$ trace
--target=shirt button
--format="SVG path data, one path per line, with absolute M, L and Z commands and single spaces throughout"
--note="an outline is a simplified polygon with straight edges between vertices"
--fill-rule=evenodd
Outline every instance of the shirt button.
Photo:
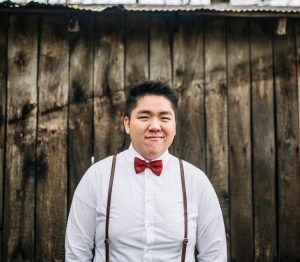
M 150 250 L 147 246 L 145 249 L 145 253 L 146 251 L 148 253 Z

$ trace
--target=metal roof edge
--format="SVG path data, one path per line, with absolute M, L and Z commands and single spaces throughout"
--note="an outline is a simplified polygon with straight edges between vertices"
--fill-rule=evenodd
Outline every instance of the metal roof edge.
M 176 11 L 193 12 L 200 11 L 227 12 L 243 13 L 262 12 L 287 13 L 300 13 L 300 7 L 264 6 L 253 5 L 245 6 L 225 4 L 198 5 L 144 5 L 138 4 L 118 5 L 106 5 L 105 7 L 101 5 L 84 5 L 76 4 L 74 5 L 68 5 L 68 7 L 81 10 L 101 11 L 112 8 L 116 7 L 120 9 L 125 11 L 146 12 L 172 12 Z
M 12 10 L 21 9 L 25 12 L 30 8 L 32 12 L 36 9 L 45 9 L 44 12 L 51 10 L 82 11 L 102 12 L 104 11 L 115 10 L 131 12 L 189 12 L 193 13 L 197 12 L 218 14 L 222 13 L 227 14 L 242 14 L 246 15 L 255 13 L 259 15 L 267 14 L 272 15 L 280 14 L 284 15 L 293 14 L 300 17 L 300 7 L 290 7 L 258 5 L 240 6 L 242 5 L 231 5 L 227 3 L 222 3 L 207 5 L 152 5 L 130 4 L 94 4 L 49 4 L 32 1 L 26 4 L 15 3 L 8 1 L 0 2 L 0 11 L 6 9 L 7 11 Z

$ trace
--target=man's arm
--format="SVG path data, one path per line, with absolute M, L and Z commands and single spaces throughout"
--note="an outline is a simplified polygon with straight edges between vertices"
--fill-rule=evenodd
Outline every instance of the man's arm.
M 223 218 L 221 210 L 217 196 L 211 184 L 207 178 L 205 178 L 205 184 L 201 193 L 199 201 L 199 206 L 198 208 L 199 212 L 197 224 L 197 250 L 200 252 L 197 256 L 197 261 L 218 262 L 223 262 L 227 261 L 227 255 L 226 238 Z
M 87 261 L 92 261 L 94 244 L 94 240 L 96 229 L 96 209 L 94 206 L 94 201 L 91 189 L 89 183 L 88 174 L 84 176 L 77 188 L 74 195 L 68 219 L 65 242 L 65 262 L 73 262 L 78 261 L 82 262 Z

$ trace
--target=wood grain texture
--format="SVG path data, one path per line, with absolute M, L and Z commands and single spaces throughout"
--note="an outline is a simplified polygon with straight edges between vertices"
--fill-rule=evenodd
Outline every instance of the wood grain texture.
M 295 19 L 295 24 L 296 42 L 296 49 L 297 73 L 297 77 L 298 95 L 298 118 L 299 120 L 298 125 L 299 123 L 298 130 L 298 134 L 299 144 L 300 142 L 300 21 L 298 18 L 296 21 Z M 300 149 L 300 144 L 299 147 Z M 300 166 L 300 163 L 299 164 Z
M 231 18 L 227 20 L 227 61 L 228 107 L 229 134 L 230 184 L 230 201 L 231 245 L 231 257 L 233 261 L 253 261 L 253 231 L 252 196 L 251 156 L 250 112 L 250 64 L 249 41 L 249 25 L 247 19 Z
M 132 13 L 127 15 L 126 20 L 126 27 L 125 60 L 125 92 L 126 97 L 131 87 L 136 84 L 144 81 L 149 79 L 149 53 L 148 55 L 149 47 L 149 28 L 148 21 L 149 19 L 147 14 L 140 14 Z M 130 137 L 127 135 L 125 139 L 125 147 L 128 148 L 130 141 Z
M 67 206 L 74 189 L 84 170 L 90 163 L 90 155 L 93 151 L 86 141 L 91 141 L 94 131 L 96 160 L 123 149 L 126 145 L 123 129 L 123 105 L 126 93 L 132 84 L 149 78 L 166 80 L 173 84 L 180 97 L 180 110 L 186 113 L 186 117 L 179 116 L 177 135 L 174 150 L 176 154 L 200 167 L 207 166 L 206 171 L 216 190 L 221 203 L 226 226 L 229 251 L 233 249 L 233 256 L 228 261 L 247 261 L 250 257 L 255 261 L 300 261 L 299 239 L 300 219 L 299 201 L 300 197 L 299 143 L 300 135 L 300 19 L 288 19 L 287 34 L 282 36 L 274 35 L 274 20 L 250 18 L 250 48 L 245 40 L 248 33 L 244 32 L 245 18 L 238 19 L 179 15 L 160 13 L 151 13 L 151 20 L 143 13 L 126 13 L 127 18 L 116 11 L 110 13 L 96 13 L 97 21 L 93 20 L 95 14 L 77 14 L 80 30 L 76 32 L 68 32 L 69 16 L 39 14 L 39 16 L 10 14 L 0 15 L 0 261 L 63 261 Z M 252 153 L 252 226 L 248 223 L 251 218 L 248 168 L 249 148 L 247 144 L 249 117 L 251 109 Z M 249 89 L 249 60 L 246 49 L 250 49 L 251 93 Z M 36 133 L 34 125 L 38 125 L 38 144 L 34 145 Z M 254 241 L 245 249 L 245 245 L 252 236 Z M 251 106 L 249 110 L 249 91 L 251 96 Z M 244 211 L 237 214 L 239 205 Z M 229 150 L 228 137 L 233 151 Z M 32 257 L 34 246 L 37 254 Z M 225 27 L 226 20 L 232 21 Z M 241 226 L 242 219 L 247 222 Z
M 146 81 L 149 77 L 148 71 L 149 73 L 148 44 L 148 15 L 142 14 L 127 14 L 126 25 L 126 69 L 126 92 L 133 85 L 139 82 Z
M 3 211 L 4 181 L 4 176 L 5 150 L 6 138 L 5 134 L 6 112 L 6 105 L 7 83 L 7 37 L 8 19 L 8 15 L 1 15 L 0 18 L 0 244 L 0 260 L 2 261 L 2 257 L 3 253 L 2 248 L 3 223 L 4 209 Z
M 94 76 L 95 93 L 94 102 L 94 129 L 95 139 L 94 143 L 95 147 L 95 159 L 98 160 L 120 151 L 124 148 L 125 138 L 123 123 L 123 107 L 125 99 L 124 84 L 124 62 L 124 15 L 120 14 L 101 14 L 96 17 L 95 53 Z
M 293 20 L 288 20 L 287 27 L 287 33 L 283 36 L 274 35 L 274 59 L 276 106 L 276 126 L 277 134 L 276 141 L 278 150 L 277 157 L 279 205 L 279 241 L 278 245 L 279 249 L 279 261 L 296 261 L 300 260 L 300 247 L 299 243 L 300 229 L 300 210 L 299 201 L 300 191 L 299 148 L 299 135 L 298 131 L 299 125 L 297 76 L 295 54 L 296 54 L 295 45 L 295 29 Z
M 173 70 L 174 82 L 174 88 L 179 96 L 179 107 L 177 119 L 177 132 L 173 147 L 176 156 L 183 158 L 205 171 L 205 135 L 204 94 L 204 54 L 203 31 L 203 18 L 192 16 L 181 16 L 179 19 L 179 31 L 174 34 L 173 49 L 173 60 L 174 66 Z
M 272 34 L 265 31 L 266 20 L 262 20 L 250 21 L 251 49 L 252 102 L 252 110 L 253 166 L 253 189 L 254 211 L 254 227 L 255 261 L 277 261 L 276 211 L 276 182 L 275 159 L 275 141 L 274 104 L 273 75 L 272 42 Z
M 45 15 L 42 20 L 41 35 L 39 73 L 39 104 L 37 165 L 38 169 L 37 180 L 36 211 L 36 224 L 37 228 L 36 241 L 36 261 L 43 261 L 60 261 L 64 261 L 64 238 L 66 225 L 67 197 L 67 128 L 68 82 L 68 75 L 69 53 L 67 38 L 68 36 L 68 22 L 66 16 L 56 15 Z
M 69 36 L 70 46 L 70 58 L 69 71 L 70 77 L 69 84 L 70 88 L 69 95 L 68 144 L 69 177 L 68 200 L 68 206 L 70 205 L 74 191 L 83 174 L 91 164 L 92 148 L 93 108 L 93 33 L 94 19 L 89 15 L 78 15 L 77 17 L 80 28 L 78 32 L 71 32 Z
M 166 81 L 171 84 L 172 82 L 172 66 L 170 40 L 170 17 L 165 15 L 163 16 L 156 14 L 150 14 L 149 17 L 149 22 L 150 40 L 149 38 L 150 45 L 149 50 L 150 48 L 150 79 L 155 80 Z
M 4 207 L 6 211 L 4 217 L 4 230 L 3 235 L 4 241 L 4 261 L 34 260 L 34 214 L 35 204 L 34 200 L 35 196 L 35 159 L 36 137 L 37 105 L 37 90 L 36 86 L 37 72 L 37 54 L 38 38 L 37 32 L 38 16 L 14 15 L 10 15 L 10 29 L 8 37 L 8 57 L 7 116 L 6 166 L 5 195 Z
M 205 18 L 205 92 L 206 122 L 206 153 L 207 151 L 206 168 L 207 174 L 215 189 L 219 199 L 222 209 L 227 235 L 228 247 L 230 246 L 229 231 L 230 233 L 229 212 L 229 180 L 228 175 L 229 171 L 228 160 L 228 118 L 227 95 L 226 69 L 225 26 L 225 18 Z

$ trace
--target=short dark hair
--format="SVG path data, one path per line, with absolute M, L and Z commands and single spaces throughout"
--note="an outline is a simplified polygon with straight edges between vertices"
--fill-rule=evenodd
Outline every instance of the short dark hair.
M 163 96 L 170 101 L 173 109 L 175 113 L 176 116 L 177 114 L 178 103 L 178 99 L 177 95 L 166 82 L 158 81 L 150 81 L 150 80 L 138 84 L 132 87 L 128 95 L 126 100 L 125 111 L 125 116 L 130 117 L 133 109 L 136 107 L 138 99 L 146 95 L 156 95 Z

